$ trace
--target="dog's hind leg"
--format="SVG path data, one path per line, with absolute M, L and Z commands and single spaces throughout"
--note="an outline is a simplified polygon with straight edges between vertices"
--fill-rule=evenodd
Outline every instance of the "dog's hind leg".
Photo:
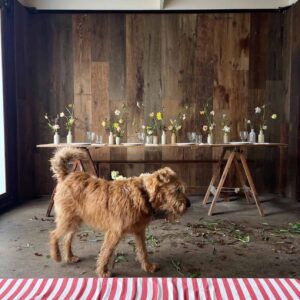
M 56 222 L 57 224 L 56 229 L 50 232 L 50 254 L 52 259 L 58 262 L 61 261 L 61 256 L 59 246 L 59 239 L 65 235 L 64 242 L 64 257 L 67 262 L 71 263 L 79 261 L 79 258 L 73 255 L 71 247 L 72 238 L 78 227 L 80 223 L 80 219 L 73 217 L 69 217 L 65 215 L 62 217 L 57 216 Z
M 148 255 L 146 247 L 145 238 L 145 230 L 139 232 L 136 232 L 134 235 L 135 239 L 136 249 L 137 258 L 140 263 L 142 268 L 144 271 L 152 273 L 158 270 L 159 270 L 159 265 L 155 263 L 150 263 L 148 259 Z
M 59 247 L 59 241 L 60 235 L 59 237 L 58 233 L 56 228 L 55 230 L 51 231 L 49 236 L 50 238 L 50 255 L 52 259 L 58 262 L 61 261 L 61 255 Z
M 97 267 L 96 272 L 99 277 L 109 277 L 111 276 L 111 272 L 109 272 L 108 267 L 109 261 L 113 252 L 119 241 L 122 235 L 116 232 L 112 232 L 108 231 L 105 235 L 105 237 L 97 262 Z
M 74 255 L 72 251 L 72 247 L 71 245 L 73 237 L 75 232 L 71 231 L 67 233 L 64 238 L 64 258 L 66 262 L 71 263 L 75 263 L 80 261 L 80 259 L 79 257 Z

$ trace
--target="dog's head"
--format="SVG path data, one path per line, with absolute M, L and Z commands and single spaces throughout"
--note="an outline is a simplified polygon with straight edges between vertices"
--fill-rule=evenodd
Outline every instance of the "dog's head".
M 154 209 L 159 210 L 163 210 L 167 215 L 167 219 L 171 220 L 175 219 L 183 214 L 190 206 L 190 202 L 185 193 L 185 186 L 172 169 L 165 167 L 143 178 L 144 184 L 150 197 L 149 201 Z

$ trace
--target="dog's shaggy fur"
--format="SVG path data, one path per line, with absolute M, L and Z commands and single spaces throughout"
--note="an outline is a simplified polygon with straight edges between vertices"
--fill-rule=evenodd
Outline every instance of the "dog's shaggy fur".
M 170 219 L 176 218 L 183 214 L 190 205 L 189 201 L 184 192 L 184 186 L 173 171 L 169 168 L 164 168 L 148 175 L 115 181 L 109 181 L 95 177 L 83 172 L 68 172 L 68 164 L 73 161 L 86 159 L 86 155 L 82 150 L 70 147 L 66 147 L 58 150 L 51 160 L 51 168 L 57 181 L 54 203 L 56 216 L 56 229 L 50 232 L 50 240 L 51 256 L 56 262 L 61 260 L 59 245 L 59 239 L 64 236 L 64 259 L 71 264 L 80 260 L 73 254 L 71 246 L 72 238 L 82 221 L 88 224 L 97 230 L 106 232 L 104 241 L 98 258 L 96 271 L 99 276 L 104 277 L 111 276 L 108 267 L 109 259 L 122 236 L 126 234 L 132 234 L 135 238 L 137 258 L 141 264 L 142 269 L 148 272 L 155 272 L 159 267 L 156 263 L 149 263 L 145 242 L 145 229 L 150 222 L 154 210 L 164 210 Z

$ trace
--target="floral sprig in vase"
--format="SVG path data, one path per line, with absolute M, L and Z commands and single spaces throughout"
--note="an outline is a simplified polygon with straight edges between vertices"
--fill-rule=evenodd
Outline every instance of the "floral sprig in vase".
M 116 144 L 120 144 L 120 142 L 121 138 L 125 135 L 126 129 L 127 118 L 128 110 L 126 104 L 123 104 L 121 110 L 117 109 L 114 112 L 110 118 L 110 119 L 106 118 L 101 124 L 109 134 L 109 144 L 114 144 L 114 137 L 116 137 Z
M 66 108 L 67 113 L 66 114 L 63 112 L 60 113 L 60 117 L 65 118 L 66 122 L 65 123 L 66 128 L 68 132 L 67 138 L 67 142 L 68 144 L 72 143 L 73 139 L 72 132 L 73 125 L 75 124 L 74 109 L 74 104 L 68 104 L 68 106 Z
M 272 114 L 267 111 L 269 104 L 265 104 L 260 107 L 256 107 L 255 109 L 255 113 L 258 118 L 259 122 L 259 128 L 258 143 L 264 143 L 265 141 L 264 131 L 266 131 L 268 127 L 267 124 L 268 119 L 276 120 L 277 118 L 277 114 Z
M 60 142 L 60 137 L 58 131 L 60 128 L 59 123 L 58 125 L 59 119 L 59 115 L 53 118 L 50 118 L 47 113 L 44 116 L 45 120 L 46 119 L 48 127 L 51 129 L 54 134 L 54 138 L 53 140 L 54 144 L 59 144 Z
M 187 112 L 188 108 L 189 107 L 185 106 L 185 110 L 181 112 L 179 112 L 177 116 L 173 119 L 170 119 L 170 123 L 168 127 L 168 130 L 172 133 L 171 138 L 171 144 L 176 144 L 177 140 L 177 136 L 178 132 L 182 129 L 183 123 L 186 120 L 187 116 Z
M 224 133 L 223 138 L 223 143 L 225 144 L 229 143 L 229 136 L 231 129 L 231 123 L 226 114 L 224 114 L 223 113 L 222 118 L 221 124 L 223 133 Z
M 159 123 L 162 119 L 162 117 L 161 112 L 155 113 L 157 112 L 153 112 L 149 113 L 149 119 L 147 123 L 147 125 L 143 125 L 142 127 L 145 132 L 146 138 L 146 144 L 158 144 L 158 133 Z
M 204 105 L 204 106 L 202 111 L 200 111 L 200 115 L 204 116 L 206 120 L 206 124 L 202 127 L 203 132 L 208 133 L 207 139 L 207 143 L 209 144 L 213 144 L 214 143 L 213 134 L 214 129 L 216 125 L 214 122 L 214 117 L 215 113 L 214 110 L 210 109 L 208 102 Z

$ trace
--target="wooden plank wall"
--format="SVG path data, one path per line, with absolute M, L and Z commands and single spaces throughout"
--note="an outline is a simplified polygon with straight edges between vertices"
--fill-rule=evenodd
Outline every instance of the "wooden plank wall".
M 231 139 L 236 140 L 243 125 L 243 117 L 251 117 L 255 106 L 270 103 L 275 112 L 280 116 L 278 121 L 271 124 L 266 136 L 267 141 L 287 141 L 287 134 L 282 134 L 289 125 L 289 73 L 285 70 L 290 49 L 285 45 L 290 38 L 290 24 L 287 20 L 287 15 L 275 12 L 243 13 L 155 14 L 100 14 L 69 14 L 39 13 L 29 14 L 27 53 L 27 68 L 32 76 L 28 85 L 30 96 L 35 112 L 33 116 L 35 143 L 48 143 L 53 139 L 46 127 L 43 117 L 44 112 L 53 114 L 62 110 L 67 103 L 74 102 L 79 121 L 75 129 L 75 141 L 85 141 L 86 130 L 93 130 L 107 137 L 100 125 L 100 121 L 124 102 L 129 106 L 130 116 L 135 123 L 141 125 L 149 112 L 165 108 L 166 120 L 172 117 L 185 105 L 191 106 L 191 113 L 179 137 L 180 141 L 186 141 L 186 132 L 193 130 L 200 132 L 203 122 L 198 113 L 207 99 L 212 99 L 218 124 L 223 113 L 228 114 L 233 122 Z M 115 149 L 110 151 L 102 150 L 92 153 L 96 158 L 109 159 L 125 158 L 130 159 L 160 159 L 200 158 L 208 161 L 216 158 L 219 153 L 209 151 L 173 150 L 154 151 L 149 149 L 144 153 L 134 149 L 122 150 Z M 261 151 L 249 154 L 250 158 L 256 158 L 256 163 L 252 167 L 260 190 L 279 190 L 278 175 L 279 153 Z M 213 164 L 204 163 L 198 166 L 176 165 L 172 166 L 186 182 L 190 186 L 206 187 L 208 183 Z M 35 188 L 38 195 L 51 192 L 52 181 L 48 168 L 49 151 L 35 151 Z M 118 165 L 105 165 L 101 170 L 103 175 L 108 176 L 111 169 L 118 169 L 125 175 L 129 176 L 152 170 L 161 165 L 139 165 L 129 164 L 128 166 Z M 125 140 L 133 141 L 136 136 L 137 127 L 129 123 Z M 144 115 L 136 109 L 136 102 L 144 103 L 145 109 Z M 222 135 L 220 128 L 216 130 L 216 140 L 221 141 Z M 67 135 L 64 129 L 62 135 Z

